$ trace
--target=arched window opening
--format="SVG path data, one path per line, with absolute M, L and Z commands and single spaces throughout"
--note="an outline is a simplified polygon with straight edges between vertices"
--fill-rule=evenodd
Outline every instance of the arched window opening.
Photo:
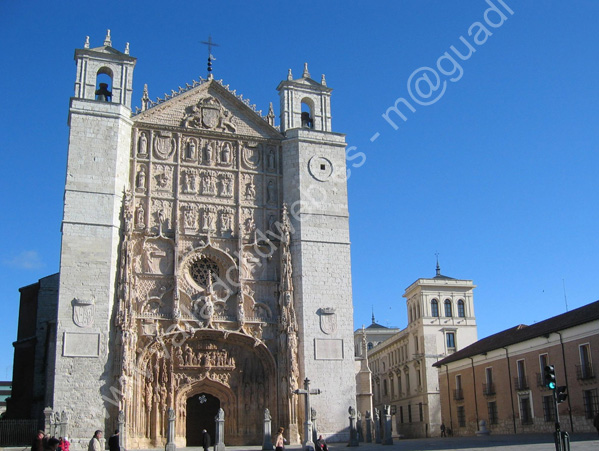
M 439 317 L 439 312 L 438 301 L 435 299 L 434 298 L 431 302 L 431 315 L 434 317 Z
M 307 128 L 314 129 L 313 110 L 313 105 L 311 99 L 304 99 L 301 103 L 301 124 L 302 128 Z
M 458 302 L 458 317 L 465 317 L 465 310 L 464 301 L 460 299 Z
M 98 70 L 96 80 L 96 84 L 97 88 L 95 92 L 96 98 L 97 101 L 112 102 L 112 88 L 113 74 L 112 70 L 106 67 L 104 67 Z
M 444 303 L 445 315 L 447 317 L 452 317 L 452 308 L 451 301 L 448 299 L 446 299 Z

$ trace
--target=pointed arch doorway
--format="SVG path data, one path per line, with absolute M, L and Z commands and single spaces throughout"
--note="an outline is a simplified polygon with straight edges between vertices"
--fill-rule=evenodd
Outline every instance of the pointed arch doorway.
M 204 393 L 195 394 L 187 399 L 186 406 L 187 411 L 186 422 L 186 442 L 188 447 L 195 446 L 202 446 L 202 430 L 206 429 L 211 438 L 211 444 L 214 443 L 216 427 L 215 418 L 220 407 L 220 400 L 216 397 L 210 394 Z

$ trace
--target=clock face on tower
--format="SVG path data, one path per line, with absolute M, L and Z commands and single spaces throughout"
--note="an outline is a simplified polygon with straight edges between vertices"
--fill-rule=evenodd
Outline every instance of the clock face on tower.
M 315 179 L 323 182 L 328 180 L 332 176 L 333 172 L 333 166 L 330 160 L 322 156 L 312 156 L 308 163 L 308 168 L 310 173 Z

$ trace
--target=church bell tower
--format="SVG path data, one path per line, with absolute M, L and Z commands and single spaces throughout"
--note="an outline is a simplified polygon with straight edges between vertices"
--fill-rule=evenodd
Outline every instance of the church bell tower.
M 76 71 L 75 95 L 71 98 L 68 122 L 70 129 L 63 212 L 58 315 L 54 380 L 49 382 L 49 391 L 54 393 L 53 406 L 54 412 L 65 412 L 70 416 L 68 433 L 72 443 L 88 439 L 94 430 L 114 426 L 119 407 L 115 405 L 113 391 L 121 389 L 114 377 L 113 360 L 108 358 L 110 348 L 114 346 L 114 331 L 110 324 L 114 309 L 118 254 L 121 229 L 121 208 L 123 195 L 129 179 L 129 157 L 131 141 L 131 99 L 133 70 L 137 60 L 129 55 L 129 44 L 122 53 L 113 48 L 109 30 L 102 46 L 90 49 L 88 36 L 84 48 L 75 50 Z
M 324 74 L 320 83 L 312 79 L 306 64 L 301 78 L 294 80 L 290 69 L 287 79 L 281 82 L 277 89 L 280 94 L 283 167 L 284 201 L 288 206 L 294 232 L 291 239 L 294 293 L 299 327 L 299 344 L 300 380 L 308 378 L 312 387 L 321 390 L 321 394 L 312 397 L 311 402 L 317 413 L 318 431 L 332 440 L 340 441 L 349 439 L 347 413 L 350 406 L 355 407 L 356 398 L 354 361 L 353 322 L 348 205 L 345 157 L 345 135 L 332 132 L 330 100 L 332 89 L 327 87 Z

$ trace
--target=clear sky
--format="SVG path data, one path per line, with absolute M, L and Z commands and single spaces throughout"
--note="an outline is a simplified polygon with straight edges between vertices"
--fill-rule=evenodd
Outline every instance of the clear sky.
M 144 82 L 153 99 L 206 74 L 207 49 L 199 43 L 210 35 L 220 46 L 215 49 L 214 74 L 266 112 L 272 100 L 278 116 L 277 85 L 290 67 L 298 78 L 306 61 L 315 80 L 323 73 L 332 89 L 333 130 L 347 134 L 350 214 L 355 329 L 370 322 L 372 308 L 379 324 L 406 327 L 404 289 L 418 278 L 434 276 L 437 251 L 443 275 L 475 281 L 475 308 L 480 338 L 520 323 L 529 324 L 566 311 L 583 305 L 598 299 L 599 212 L 598 37 L 599 2 L 593 0 L 529 2 L 492 0 L 501 13 L 493 11 L 485 0 L 329 2 L 58 1 L 4 1 L 0 2 L 0 31 L 2 55 L 0 115 L 2 151 L 2 247 L 0 279 L 0 379 L 10 379 L 20 288 L 58 271 L 62 207 L 68 134 L 67 112 L 75 78 L 74 49 L 82 47 L 88 34 L 92 47 L 101 45 L 109 27 L 115 49 L 122 50 L 129 41 L 131 55 L 138 58 L 134 76 L 134 105 L 139 106 Z M 393 111 L 382 117 L 397 102 L 405 121 Z

